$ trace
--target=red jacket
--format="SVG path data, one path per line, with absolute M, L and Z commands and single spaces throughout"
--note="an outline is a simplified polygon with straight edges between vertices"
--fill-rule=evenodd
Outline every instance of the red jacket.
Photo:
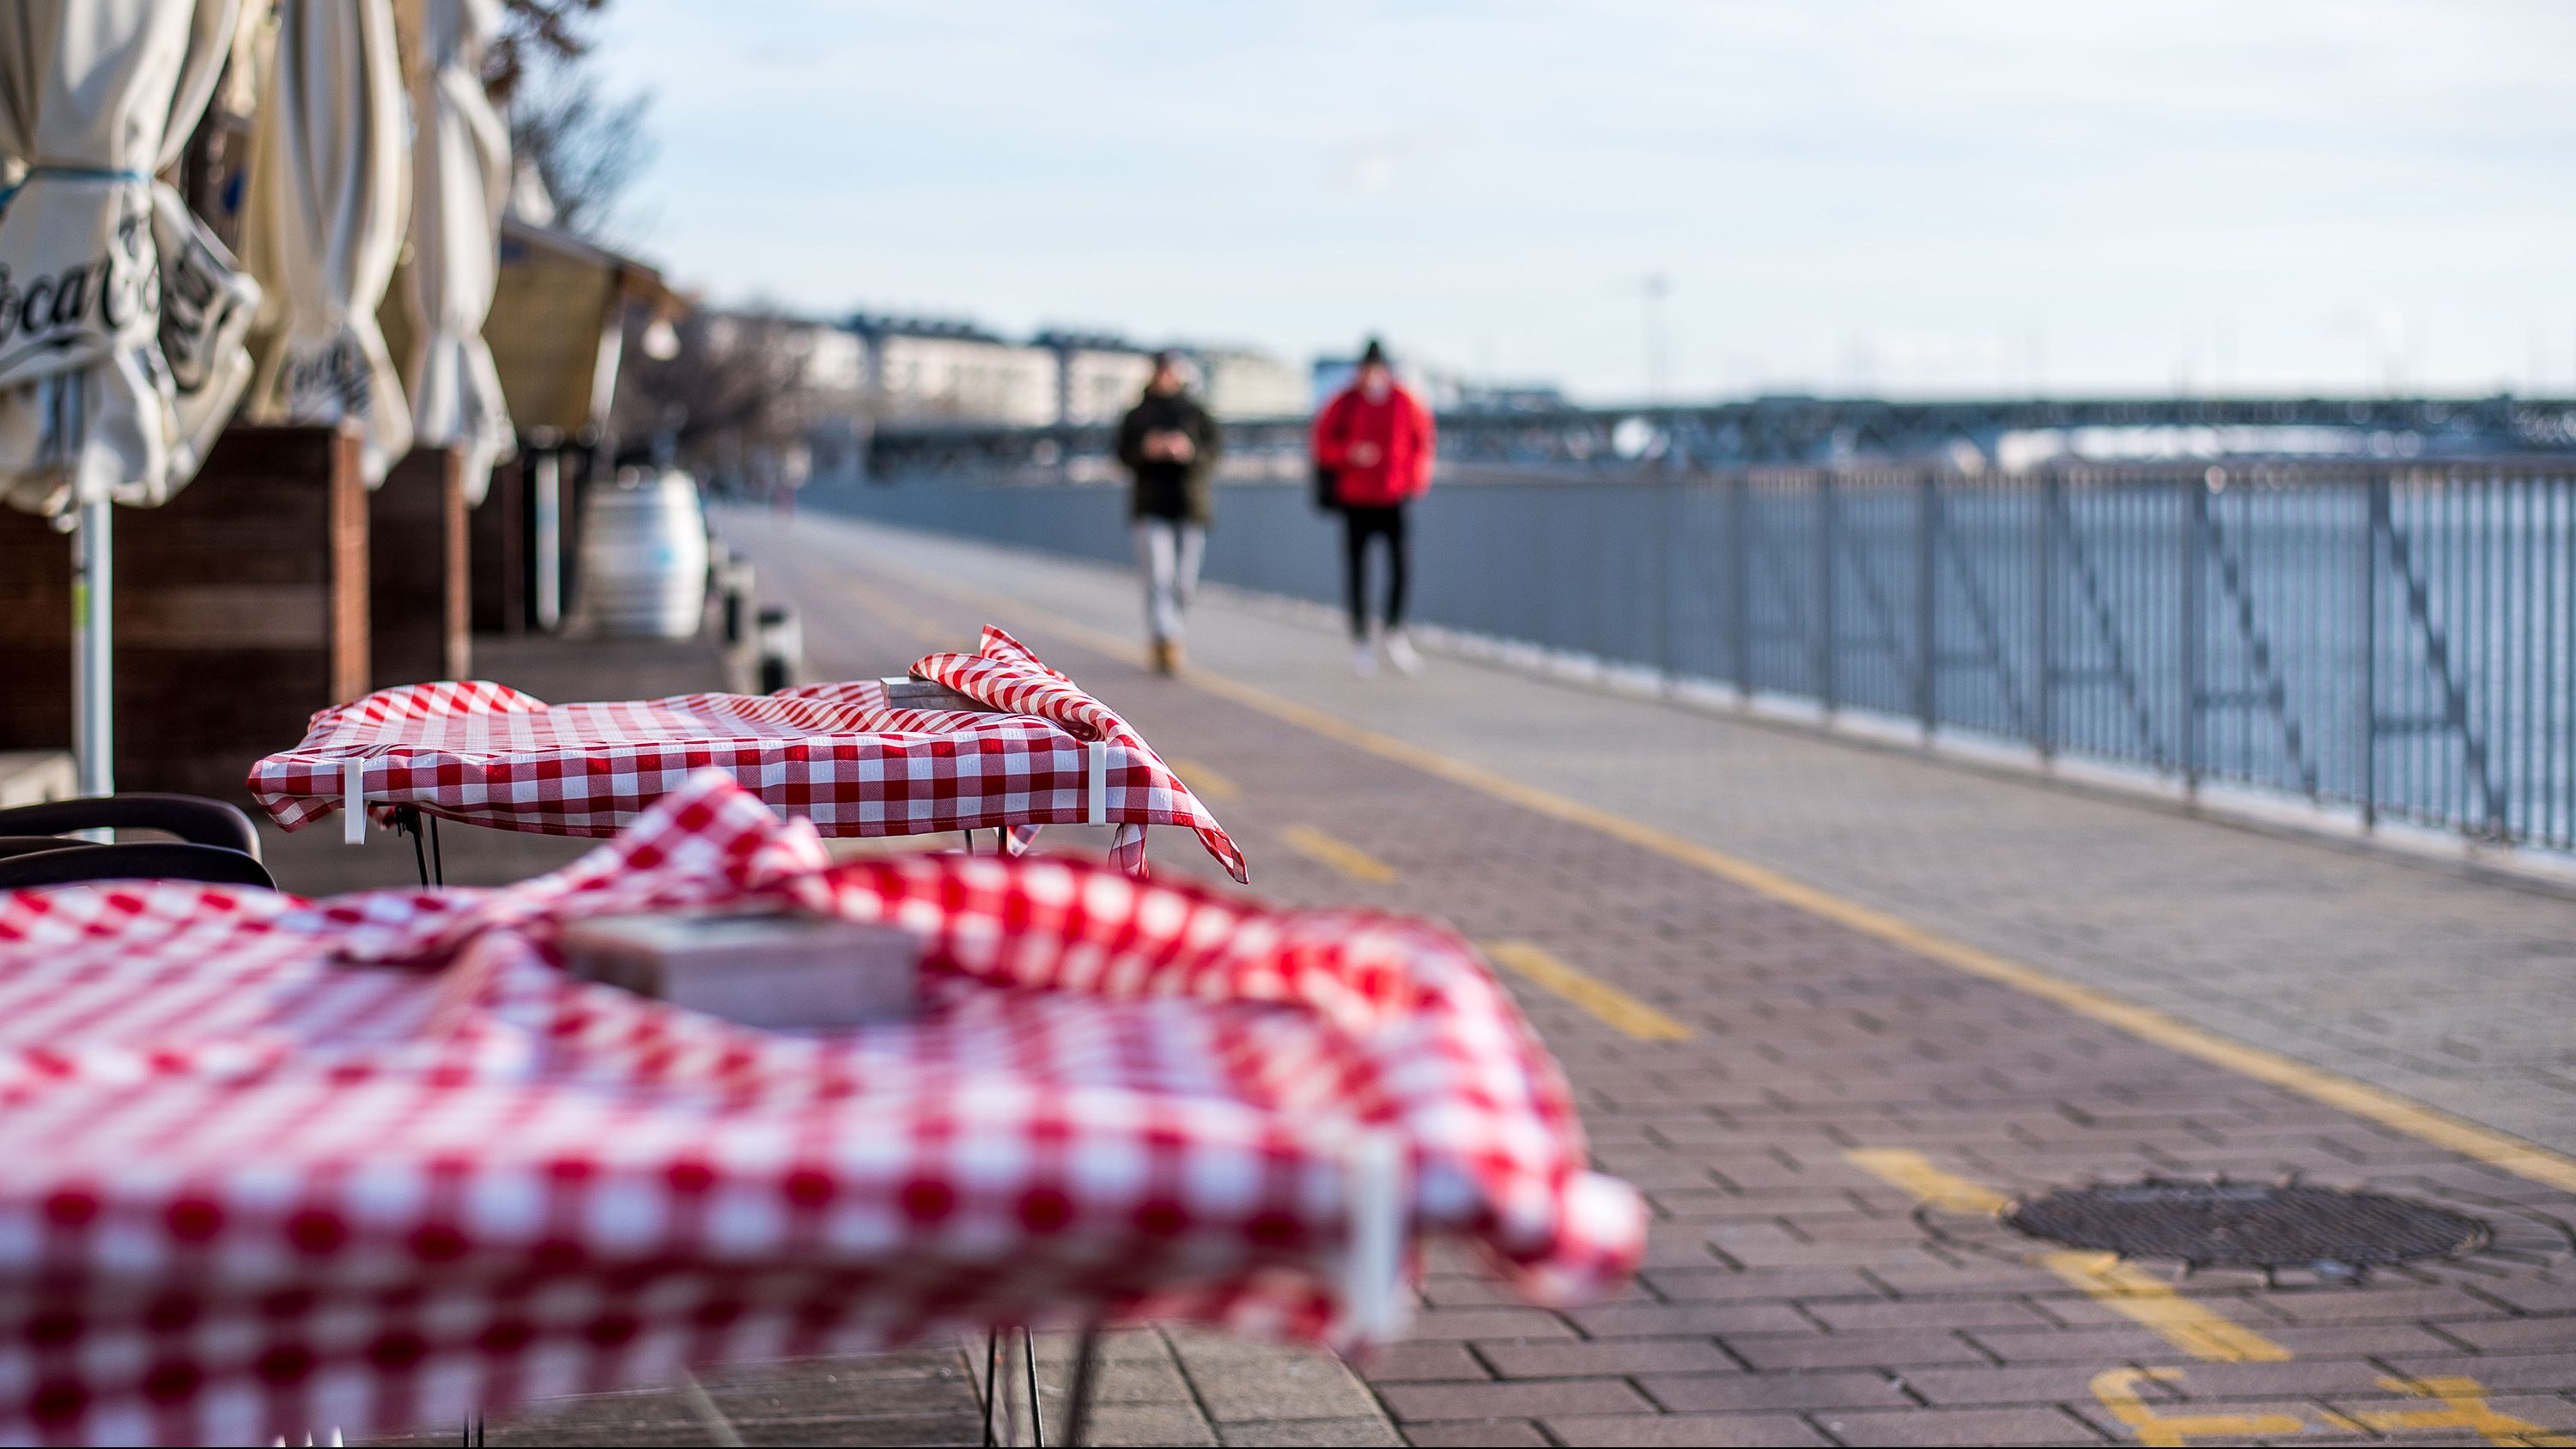
M 1318 413 L 1313 427 L 1312 448 L 1315 463 L 1336 473 L 1338 502 L 1346 506 L 1386 506 L 1421 496 L 1430 486 L 1437 431 L 1431 412 L 1412 392 L 1397 384 L 1383 400 L 1371 401 L 1356 385 L 1339 393 Z M 1363 466 L 1350 458 L 1354 444 L 1374 444 L 1376 460 Z

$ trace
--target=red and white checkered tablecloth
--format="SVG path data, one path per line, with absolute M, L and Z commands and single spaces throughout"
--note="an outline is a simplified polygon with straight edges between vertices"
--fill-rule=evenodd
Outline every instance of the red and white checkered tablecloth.
M 361 798 L 377 812 L 405 805 L 449 820 L 538 833 L 607 837 L 698 768 L 719 767 L 776 808 L 811 820 L 824 836 L 853 837 L 1092 823 L 1120 826 L 1113 850 L 1123 866 L 1142 870 L 1145 826 L 1188 827 L 1238 882 L 1247 878 L 1242 855 L 1208 810 L 1130 725 L 1002 630 L 986 628 L 977 654 L 936 654 L 916 662 L 912 672 L 1007 713 L 893 709 L 877 681 L 807 686 L 765 696 L 702 694 L 653 700 L 553 705 L 483 680 L 395 687 L 316 714 L 302 742 L 255 765 L 247 783 L 257 802 L 290 831 L 343 808 L 354 759 Z
M 1366 1336 L 1348 1287 L 1358 1194 L 1390 1181 L 1405 1236 L 1467 1238 L 1535 1301 L 1581 1301 L 1616 1289 L 1643 1252 L 1642 1202 L 1626 1184 L 1591 1173 L 1561 1073 L 1468 945 L 1436 926 L 1366 911 L 1286 911 L 1067 860 L 927 855 L 831 865 L 811 824 L 784 820 L 713 769 L 669 792 L 626 833 L 558 873 L 499 890 L 383 891 L 321 900 L 169 882 L 0 892 L 0 1441 L 202 1443 L 398 1431 L 549 1396 L 666 1380 L 684 1365 L 861 1350 L 984 1325 L 1182 1318 L 1331 1343 Z M 762 1033 L 568 977 L 552 949 L 562 921 L 603 911 L 763 904 L 899 925 L 930 942 L 918 1019 L 827 1036 Z

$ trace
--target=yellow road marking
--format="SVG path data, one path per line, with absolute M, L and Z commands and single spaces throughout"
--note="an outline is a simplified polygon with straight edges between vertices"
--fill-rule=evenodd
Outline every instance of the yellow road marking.
M 1897 1149 L 1858 1149 L 1845 1152 L 1845 1161 L 1914 1195 L 1920 1202 L 1938 1210 L 1966 1215 L 2001 1213 L 2011 1201 L 2006 1196 L 1982 1184 L 1939 1170 L 1920 1152 Z
M 910 609 L 879 590 L 844 576 L 836 580 L 840 594 L 867 614 L 924 644 L 935 645 L 954 641 L 954 634 L 926 616 Z
M 2274 1413 L 2160 1416 L 2144 1404 L 2137 1387 L 2142 1381 L 2179 1382 L 2184 1376 L 2182 1369 L 2139 1369 L 2108 1369 L 2089 1380 L 2098 1399 L 2150 1449 L 2176 1449 L 2200 1438 L 2225 1443 L 2243 1443 L 2257 1437 L 2293 1435 L 2304 1432 L 2305 1422 L 2297 1416 Z
M 1592 806 L 1526 785 L 1195 666 L 1185 679 L 1202 690 L 1372 754 L 1413 767 L 1551 818 L 1585 827 L 1707 872 L 1760 894 L 1975 976 L 2007 986 L 2149 1042 L 2342 1110 L 2457 1154 L 2563 1191 L 2576 1192 L 2576 1158 L 2474 1123 L 2394 1093 L 2212 1032 L 2160 1012 L 1917 927 L 1895 916 L 1832 894 L 1765 867 Z M 1142 657 L 1132 641 L 1047 615 L 1034 628 L 1125 660 Z M 1016 612 L 1030 607 L 1005 595 L 913 575 L 916 586 L 979 607 L 1007 605 Z
M 2197 1358 L 2213 1362 L 2287 1362 L 2294 1356 L 2288 1349 L 2179 1292 L 2170 1282 L 2104 1251 L 2062 1250 L 2041 1254 L 2039 1263 L 2101 1304 L 2142 1324 Z
M 1372 884 L 1390 883 L 1397 877 L 1394 869 L 1358 848 L 1310 826 L 1291 824 L 1279 832 L 1282 842 L 1298 853 L 1354 880 Z
M 2213 1362 L 2279 1362 L 2291 1359 L 2289 1350 L 2177 1291 L 2171 1283 L 2105 1252 L 2058 1250 L 2039 1254 L 2034 1261 L 2098 1302 L 2152 1330 L 2194 1357 Z M 1944 1172 L 1919 1153 L 1900 1149 L 1864 1149 L 1846 1152 L 1845 1161 L 1915 1195 L 1922 1202 L 1937 1209 L 1963 1213 L 1998 1213 L 2010 1204 L 2008 1198 L 1990 1187 Z
M 2485 1388 L 2474 1379 L 2459 1377 L 2433 1377 L 2420 1380 L 2384 1377 L 2377 1380 L 2383 1388 L 2441 1401 L 2442 1408 L 2411 1410 L 2354 1410 L 2351 1416 L 2372 1430 L 2393 1435 L 2419 1430 L 2462 1429 L 2478 1432 L 2492 1444 L 2520 1446 L 2576 1446 L 2576 1439 L 2557 1434 L 2540 1425 L 2499 1412 L 2485 1402 Z
M 1238 798 L 1242 791 L 1229 777 L 1197 761 L 1166 760 L 1194 794 L 1211 801 L 1224 801 Z
M 1578 1006 L 1619 1031 L 1639 1040 L 1677 1042 L 1691 1038 L 1691 1029 L 1670 1016 L 1569 965 L 1534 944 L 1524 941 L 1499 941 L 1483 946 L 1489 958 Z

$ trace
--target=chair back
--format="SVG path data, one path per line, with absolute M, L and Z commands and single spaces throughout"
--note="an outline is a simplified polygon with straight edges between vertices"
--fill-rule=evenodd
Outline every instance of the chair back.
M 0 890 L 115 880 L 177 880 L 275 890 L 274 880 L 259 861 L 237 850 L 205 844 L 160 842 L 96 845 L 64 841 L 65 847 L 0 857 Z
M 261 852 L 257 830 L 245 812 L 229 803 L 187 795 L 137 792 L 79 798 L 0 809 L 0 836 L 51 836 L 98 829 L 148 829 L 170 834 L 185 842 L 230 850 L 258 859 Z

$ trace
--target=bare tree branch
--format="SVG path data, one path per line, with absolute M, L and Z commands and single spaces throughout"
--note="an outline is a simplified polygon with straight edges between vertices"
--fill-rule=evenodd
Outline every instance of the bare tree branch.
M 815 400 L 809 374 L 807 325 L 767 307 L 730 312 L 696 311 L 678 325 L 681 347 L 675 358 L 656 362 L 643 354 L 640 336 L 628 337 L 614 407 L 613 430 L 631 456 L 640 457 L 667 450 L 681 463 L 713 482 L 741 471 L 747 461 L 800 449 Z
M 555 207 L 553 224 L 578 235 L 613 239 L 621 221 L 619 203 L 655 155 L 656 146 L 645 125 L 650 97 L 639 95 L 620 101 L 602 100 L 595 78 L 569 62 L 557 62 L 523 80 L 509 107 L 512 153 L 535 167 Z
M 586 55 L 593 41 L 588 29 L 605 8 L 608 0 L 505 0 L 502 30 L 486 54 L 485 85 L 497 101 L 509 102 L 527 77 Z

